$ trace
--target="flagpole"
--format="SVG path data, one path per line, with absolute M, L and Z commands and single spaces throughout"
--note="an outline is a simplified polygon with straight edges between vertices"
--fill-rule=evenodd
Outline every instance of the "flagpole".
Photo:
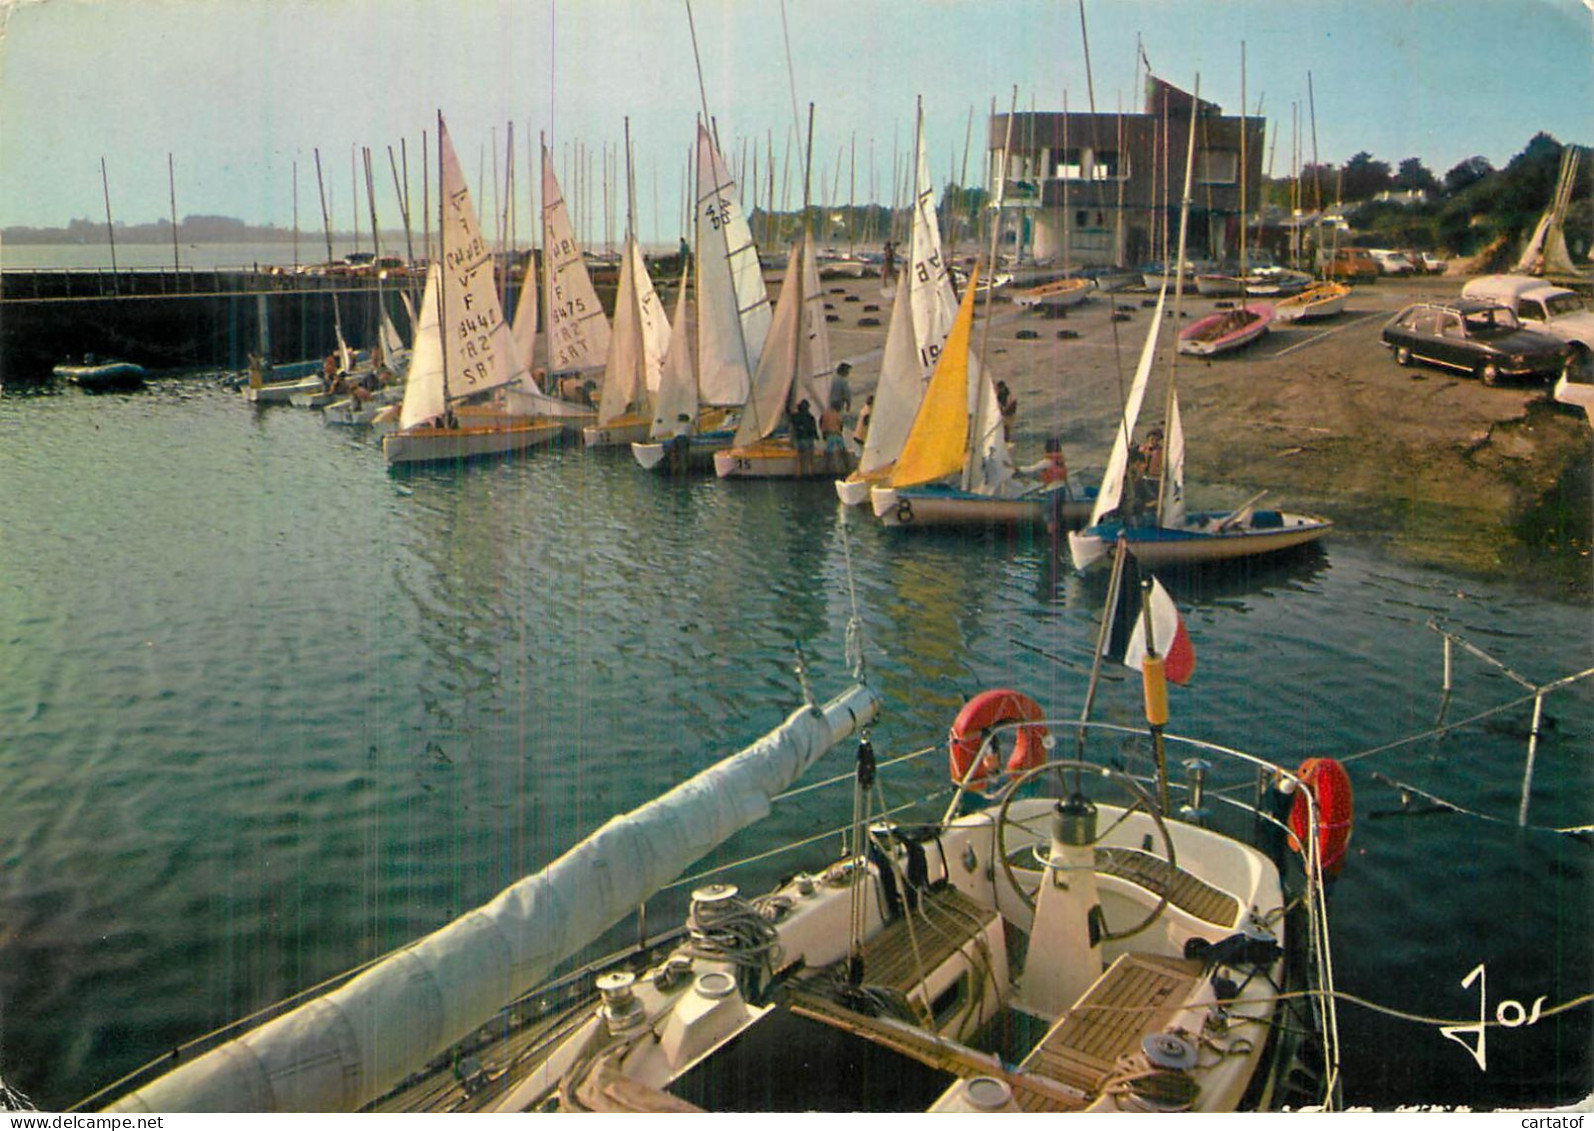
M 1157 800 L 1160 811 L 1165 815 L 1169 812 L 1168 786 L 1164 740 L 1164 729 L 1169 717 L 1165 665 L 1164 658 L 1157 653 L 1151 609 L 1153 579 L 1148 576 L 1141 579 L 1141 590 L 1146 653 L 1142 660 L 1143 687 L 1146 719 L 1149 725 L 1156 768 Z

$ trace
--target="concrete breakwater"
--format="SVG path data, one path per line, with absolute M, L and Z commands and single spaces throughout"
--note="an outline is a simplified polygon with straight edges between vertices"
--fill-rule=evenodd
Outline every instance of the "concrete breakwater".
M 48 379 L 53 365 L 89 354 L 135 362 L 153 369 L 207 368 L 242 370 L 253 352 L 280 362 L 320 357 L 336 347 L 338 325 L 352 348 L 368 347 L 375 338 L 380 303 L 406 340 L 412 333 L 401 293 L 412 289 L 411 302 L 417 301 L 421 279 L 378 280 L 359 276 L 315 276 L 244 270 L 152 271 L 5 271 L 0 289 L 0 380 L 18 383 Z M 519 280 L 511 282 L 509 303 L 518 298 Z

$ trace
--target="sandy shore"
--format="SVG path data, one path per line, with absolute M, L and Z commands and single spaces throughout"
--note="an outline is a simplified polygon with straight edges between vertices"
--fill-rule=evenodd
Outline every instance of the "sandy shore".
M 1461 279 L 1436 277 L 1359 285 L 1342 315 L 1321 324 L 1273 327 L 1261 341 L 1230 357 L 1207 361 L 1160 351 L 1140 429 L 1160 423 L 1170 371 L 1176 373 L 1188 449 L 1188 487 L 1192 507 L 1232 507 L 1265 488 L 1265 505 L 1324 514 L 1339 524 L 1334 537 L 1370 544 L 1404 561 L 1467 574 L 1527 580 L 1562 595 L 1586 596 L 1593 568 L 1587 538 L 1591 506 L 1586 475 L 1594 435 L 1580 412 L 1554 404 L 1545 385 L 1487 387 L 1470 377 L 1430 367 L 1400 368 L 1378 339 L 1387 318 L 1415 298 L 1459 293 Z M 997 293 L 988 335 L 977 322 L 974 340 L 993 376 L 1006 380 L 1020 401 L 1014 455 L 1023 463 L 1039 458 L 1047 435 L 1061 435 L 1071 469 L 1100 468 L 1152 314 L 1146 294 L 1099 295 L 1060 318 L 1021 310 Z M 855 409 L 874 387 L 890 308 L 877 279 L 832 279 L 824 281 L 834 359 L 848 362 Z M 1186 324 L 1214 309 L 1212 300 L 1186 296 Z

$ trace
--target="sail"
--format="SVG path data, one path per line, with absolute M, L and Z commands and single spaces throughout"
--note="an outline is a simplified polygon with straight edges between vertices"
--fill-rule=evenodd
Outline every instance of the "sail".
M 919 135 L 916 201 L 910 234 L 908 291 L 922 380 L 927 382 L 956 315 L 958 302 L 942 247 L 935 211 L 934 194 L 923 137 L 921 113 Z
M 543 194 L 544 284 L 547 290 L 545 310 L 549 373 L 600 367 L 608 353 L 610 329 L 595 292 L 558 183 L 548 148 L 542 148 Z
M 897 459 L 919 407 L 926 384 L 915 337 L 913 316 L 908 296 L 910 269 L 904 266 L 894 301 L 866 436 L 858 467 L 860 477 L 876 473 L 889 466 Z
M 538 315 L 538 287 L 535 252 L 527 254 L 527 263 L 511 326 L 511 333 L 515 344 L 517 360 L 529 374 L 520 384 L 529 387 L 532 383 L 528 376 L 535 366 L 535 345 Z
M 694 431 L 699 411 L 698 391 L 692 365 L 691 348 L 694 336 L 688 322 L 687 296 L 689 272 L 684 264 L 669 341 L 662 363 L 659 387 L 654 399 L 654 414 L 649 436 L 654 442 Z
M 771 324 L 771 312 L 755 245 L 738 201 L 736 187 L 706 128 L 699 122 L 698 135 L 695 234 L 698 264 L 698 388 L 704 404 L 740 407 L 750 392 L 751 375 L 758 362 Z
M 921 110 L 918 134 L 918 181 L 908 249 L 888 331 L 867 434 L 858 469 L 863 476 L 888 467 L 898 456 L 957 312 L 958 303 L 943 253 L 923 137 Z
M 517 377 L 521 371 L 495 285 L 492 255 L 481 233 L 471 198 L 447 131 L 439 117 L 440 174 L 443 212 L 440 222 L 441 265 L 439 322 L 443 332 L 445 391 L 449 402 L 501 387 Z
M 638 271 L 646 278 L 646 268 L 640 264 L 640 254 L 629 232 L 625 240 L 613 321 L 605 363 L 602 390 L 597 416 L 599 425 L 604 425 L 632 410 L 639 410 L 645 407 L 647 392 L 645 345 L 638 297 L 637 278 Z
M 379 325 L 379 339 L 382 348 L 384 360 L 391 365 L 404 349 L 403 341 L 395 327 L 385 307 L 380 310 Z
M 1166 284 L 1161 289 L 1125 405 L 1119 429 L 1115 435 L 1113 445 L 1088 525 L 1095 526 L 1104 515 L 1119 507 L 1126 475 L 1130 447 L 1151 371 L 1164 308 L 1166 289 Z
M 434 262 L 428 269 L 420 306 L 419 321 L 415 326 L 412 353 L 400 414 L 400 427 L 406 430 L 443 415 L 445 407 L 442 342 L 438 317 L 439 303 L 440 267 Z
M 822 707 L 802 707 L 763 738 L 630 813 L 617 816 L 538 873 L 524 877 L 489 902 L 372 966 L 351 981 L 171 1071 L 111 1106 L 120 1111 L 353 1111 L 383 1093 L 498 1014 L 509 1001 L 533 988 L 555 968 L 731 835 L 767 816 L 773 800 L 837 743 L 874 721 L 880 702 L 873 691 L 858 684 Z
M 812 236 L 805 231 L 790 259 L 769 330 L 735 439 L 736 447 L 748 446 L 773 433 L 787 418 L 788 410 L 806 398 L 816 419 L 824 410 L 828 402 L 832 371 L 828 338 Z
M 961 304 L 922 401 L 888 482 L 893 487 L 908 487 L 930 482 L 962 471 L 969 437 L 969 381 L 971 365 L 970 344 L 974 299 L 979 268 L 973 271 Z
M 1176 391 L 1170 391 L 1162 476 L 1160 525 L 1166 527 L 1183 527 L 1186 510 L 1184 476 L 1185 466 L 1185 442 Z
M 1014 468 L 1006 439 L 999 402 L 991 382 L 980 370 L 975 357 L 969 356 L 970 417 L 971 423 L 968 450 L 963 469 L 962 484 L 964 489 L 981 495 L 1005 495 L 1016 489 Z

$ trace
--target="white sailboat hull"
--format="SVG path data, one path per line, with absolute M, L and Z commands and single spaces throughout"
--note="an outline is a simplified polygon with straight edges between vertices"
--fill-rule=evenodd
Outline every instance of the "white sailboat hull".
M 804 463 L 800 461 L 795 447 L 788 441 L 766 440 L 754 445 L 727 449 L 714 454 L 714 470 L 719 478 L 805 478 L 835 476 L 849 470 L 853 456 L 842 447 L 827 448 L 817 444 Z
M 1249 558 L 1301 547 L 1321 539 L 1333 529 L 1333 521 L 1318 516 L 1287 512 L 1259 511 L 1248 520 L 1223 528 L 1233 515 L 1221 512 L 1190 515 L 1182 527 L 1127 526 L 1111 523 L 1071 536 L 1077 566 L 1082 569 L 1098 562 L 1105 562 L 1121 534 L 1129 550 L 1143 567 L 1191 566 Z
M 1012 497 L 989 496 L 942 486 L 903 488 L 876 486 L 871 490 L 871 505 L 876 517 L 887 527 L 934 526 L 1040 526 L 1056 519 L 1065 527 L 1079 525 L 1089 517 L 1091 498 L 1073 498 L 1066 485 L 1060 483 Z
M 605 424 L 590 425 L 581 430 L 585 447 L 614 447 L 647 441 L 652 421 L 647 417 L 634 413 L 617 417 Z
M 513 454 L 554 443 L 565 432 L 565 425 L 557 421 L 511 417 L 503 417 L 494 422 L 473 423 L 454 428 L 422 427 L 388 433 L 382 437 L 383 452 L 389 466 L 455 462 Z

